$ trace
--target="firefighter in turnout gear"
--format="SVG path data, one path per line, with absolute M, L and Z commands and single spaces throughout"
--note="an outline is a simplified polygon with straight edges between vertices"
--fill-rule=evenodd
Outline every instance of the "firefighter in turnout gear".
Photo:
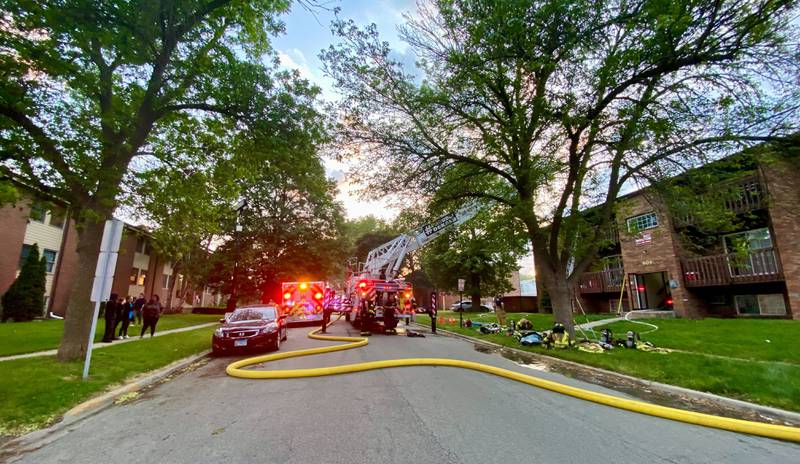
M 362 300 L 361 304 L 360 313 L 361 336 L 371 336 L 369 329 L 371 322 L 371 316 L 369 304 L 369 300 Z

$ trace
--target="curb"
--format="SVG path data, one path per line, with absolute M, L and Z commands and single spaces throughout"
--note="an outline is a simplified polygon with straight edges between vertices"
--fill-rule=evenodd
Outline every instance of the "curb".
M 688 396 L 698 400 L 710 401 L 740 411 L 754 413 L 760 416 L 770 418 L 797 426 L 800 425 L 800 413 L 793 412 L 709 393 L 635 377 L 620 373 L 538 353 L 518 349 L 438 328 L 436 332 L 449 337 L 462 339 L 470 342 L 494 347 L 519 353 L 536 358 L 542 358 L 553 364 L 559 364 L 575 368 L 583 369 L 610 377 L 614 377 L 638 384 L 649 389 L 658 390 L 663 392 Z M 431 327 L 414 322 L 420 327 L 429 329 Z
M 47 427 L 10 440 L 0 446 L 0 461 L 9 454 L 17 455 L 40 448 L 56 440 L 78 426 L 81 421 L 98 413 L 114 405 L 117 399 L 127 394 L 139 391 L 154 384 L 204 358 L 209 354 L 211 350 L 206 350 L 200 353 L 175 361 L 161 368 L 144 374 L 144 376 L 127 384 L 78 404 L 65 413 L 60 421 Z

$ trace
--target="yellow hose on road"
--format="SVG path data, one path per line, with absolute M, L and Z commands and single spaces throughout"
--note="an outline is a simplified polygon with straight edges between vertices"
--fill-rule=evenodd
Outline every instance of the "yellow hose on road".
M 279 360 L 352 349 L 364 346 L 369 343 L 368 339 L 363 337 L 329 336 L 318 335 L 319 328 L 308 333 L 309 338 L 320 340 L 349 342 L 341 345 L 330 346 L 257 356 L 234 362 L 227 366 L 226 373 L 230 376 L 249 379 L 283 379 L 326 376 L 388 368 L 410 366 L 439 366 L 464 368 L 499 376 L 544 389 L 596 403 L 643 414 L 698 425 L 742 433 L 789 441 L 800 442 L 800 428 L 735 419 L 688 411 L 627 399 L 570 386 L 497 367 L 469 361 L 440 358 L 412 358 L 365 362 L 352 364 L 326 367 L 269 371 L 243 369 L 248 366 Z

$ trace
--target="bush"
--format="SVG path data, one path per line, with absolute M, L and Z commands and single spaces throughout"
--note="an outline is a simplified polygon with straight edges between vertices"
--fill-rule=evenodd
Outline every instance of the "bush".
M 29 253 L 18 277 L 3 296 L 2 301 L 3 310 L 2 317 L 3 322 L 12 319 L 16 321 L 29 321 L 42 315 L 44 304 L 46 262 L 44 258 L 40 258 L 38 246 L 34 244 L 31 248 Z

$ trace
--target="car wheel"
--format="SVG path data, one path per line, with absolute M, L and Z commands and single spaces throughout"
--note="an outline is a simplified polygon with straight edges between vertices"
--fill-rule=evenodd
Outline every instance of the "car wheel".
M 281 339 L 280 334 L 278 334 L 275 339 L 275 341 L 272 345 L 272 350 L 274 351 L 278 351 L 280 348 L 280 343 Z

